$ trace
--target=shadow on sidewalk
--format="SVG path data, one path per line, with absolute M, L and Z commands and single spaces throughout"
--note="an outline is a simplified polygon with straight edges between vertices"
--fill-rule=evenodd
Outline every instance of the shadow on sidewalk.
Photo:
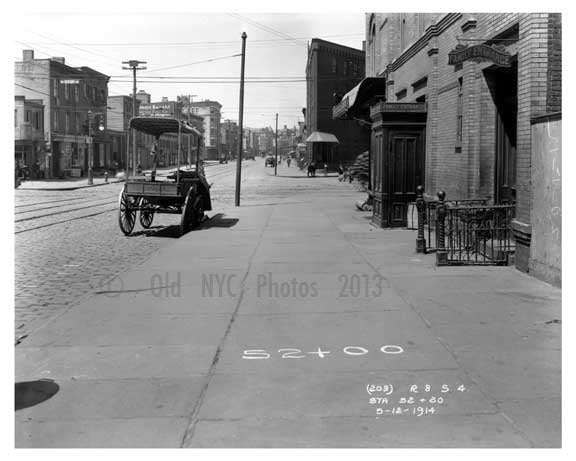
M 143 236 L 150 237 L 173 238 L 180 238 L 180 229 L 179 225 L 173 225 L 163 226 L 157 225 L 159 226 L 152 226 L 148 229 L 144 229 L 139 231 L 133 232 L 127 237 L 132 237 Z
M 225 218 L 225 213 L 217 213 L 217 214 L 206 220 L 199 226 L 198 230 L 203 230 L 213 228 L 230 228 L 234 226 L 238 223 L 239 219 L 237 218 Z
M 153 226 L 148 229 L 144 229 L 136 232 L 131 233 L 128 237 L 144 236 L 149 237 L 172 238 L 177 239 L 181 237 L 179 225 L 169 225 L 167 226 Z M 186 234 L 214 228 L 230 228 L 236 225 L 240 219 L 236 218 L 225 218 L 223 213 L 218 213 L 213 216 L 207 218 L 195 229 L 189 230 Z

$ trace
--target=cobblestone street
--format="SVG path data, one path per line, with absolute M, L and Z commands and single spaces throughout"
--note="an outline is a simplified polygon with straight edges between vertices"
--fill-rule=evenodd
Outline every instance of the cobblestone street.
M 117 201 L 123 182 L 99 187 L 67 191 L 15 190 L 15 256 L 15 337 L 23 339 L 38 327 L 76 303 L 113 278 L 117 274 L 143 262 L 159 249 L 172 243 L 178 235 L 173 226 L 179 224 L 179 215 L 156 215 L 151 229 L 145 232 L 137 228 L 132 236 L 126 238 L 118 227 L 117 217 L 118 209 Z M 292 200 L 307 201 L 306 195 L 311 191 L 331 191 L 348 190 L 351 186 L 338 182 L 335 177 L 308 178 L 295 167 L 278 166 L 278 177 L 273 177 L 273 168 L 265 168 L 263 159 L 243 162 L 242 205 Z M 212 184 L 213 211 L 208 213 L 209 217 L 234 205 L 235 163 L 224 165 L 211 165 L 206 170 L 207 178 Z

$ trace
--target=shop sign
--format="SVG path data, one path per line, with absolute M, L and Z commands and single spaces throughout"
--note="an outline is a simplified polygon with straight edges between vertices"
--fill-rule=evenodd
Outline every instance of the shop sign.
M 426 111 L 425 103 L 381 103 L 378 107 L 381 112 L 416 112 L 418 113 Z
M 448 57 L 448 65 L 457 65 L 469 60 L 472 60 L 478 62 L 489 61 L 501 67 L 511 67 L 512 57 L 504 47 L 496 45 L 491 46 L 484 44 L 470 46 L 458 44 L 455 49 L 449 52 Z

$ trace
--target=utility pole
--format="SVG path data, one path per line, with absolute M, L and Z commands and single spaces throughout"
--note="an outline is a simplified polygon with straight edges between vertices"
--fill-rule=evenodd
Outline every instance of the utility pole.
M 239 115 L 239 143 L 237 163 L 236 176 L 235 202 L 235 206 L 240 206 L 240 196 L 241 174 L 242 151 L 243 145 L 243 116 L 244 94 L 244 82 L 245 60 L 245 51 L 247 34 L 243 31 L 242 36 L 242 50 L 241 67 L 240 90 Z
M 191 124 L 191 109 L 192 97 L 198 96 L 196 95 L 192 95 L 188 94 L 187 105 L 188 105 L 187 109 L 187 115 L 188 123 Z M 188 139 L 188 165 L 191 169 L 192 162 L 191 151 L 191 137 L 189 134 Z
M 94 143 L 93 124 L 94 116 L 98 116 L 100 118 L 98 130 L 103 132 L 105 128 L 102 119 L 103 113 L 99 112 L 93 113 L 90 109 L 87 114 L 88 116 L 88 136 L 89 140 L 88 159 L 88 185 L 93 185 L 93 161 Z
M 137 67 L 141 64 L 146 64 L 147 62 L 135 60 L 131 60 L 126 62 L 122 62 L 122 64 L 126 64 L 130 67 L 122 67 L 123 70 L 133 70 L 133 100 L 132 117 L 136 117 L 136 70 L 146 70 L 146 67 Z M 136 173 L 136 134 L 134 130 L 133 131 L 132 143 L 133 155 L 133 161 L 132 165 L 134 177 Z M 128 176 L 128 153 L 127 156 L 127 161 L 126 170 Z
M 93 145 L 92 122 L 92 113 L 89 109 L 88 114 L 88 130 L 89 146 L 88 153 L 89 151 L 88 160 L 88 185 L 93 185 Z
M 277 175 L 278 154 L 278 115 L 276 112 L 276 122 L 275 141 L 275 167 L 274 174 Z

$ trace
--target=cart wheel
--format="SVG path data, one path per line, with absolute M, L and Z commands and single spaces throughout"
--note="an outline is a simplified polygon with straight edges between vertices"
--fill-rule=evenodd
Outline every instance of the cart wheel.
M 136 215 L 136 211 L 132 209 L 134 203 L 134 199 L 128 196 L 125 192 L 126 186 L 124 185 L 119 198 L 119 216 L 118 214 L 119 225 L 122 231 L 125 235 L 129 235 L 132 231 L 134 227 Z
M 197 194 L 194 201 L 193 212 L 192 223 L 192 227 L 195 228 L 201 224 L 203 220 L 204 216 L 204 200 L 201 194 Z
M 182 207 L 182 211 L 180 227 L 180 235 L 184 235 L 190 227 L 192 222 L 193 214 L 193 203 L 195 192 L 191 187 L 187 195 L 184 203 Z
M 153 221 L 154 215 L 154 211 L 146 211 L 140 210 L 139 219 L 141 224 L 143 228 L 148 229 L 151 225 Z M 147 199 L 141 198 L 140 207 L 146 208 L 153 209 L 152 205 L 145 200 Z

